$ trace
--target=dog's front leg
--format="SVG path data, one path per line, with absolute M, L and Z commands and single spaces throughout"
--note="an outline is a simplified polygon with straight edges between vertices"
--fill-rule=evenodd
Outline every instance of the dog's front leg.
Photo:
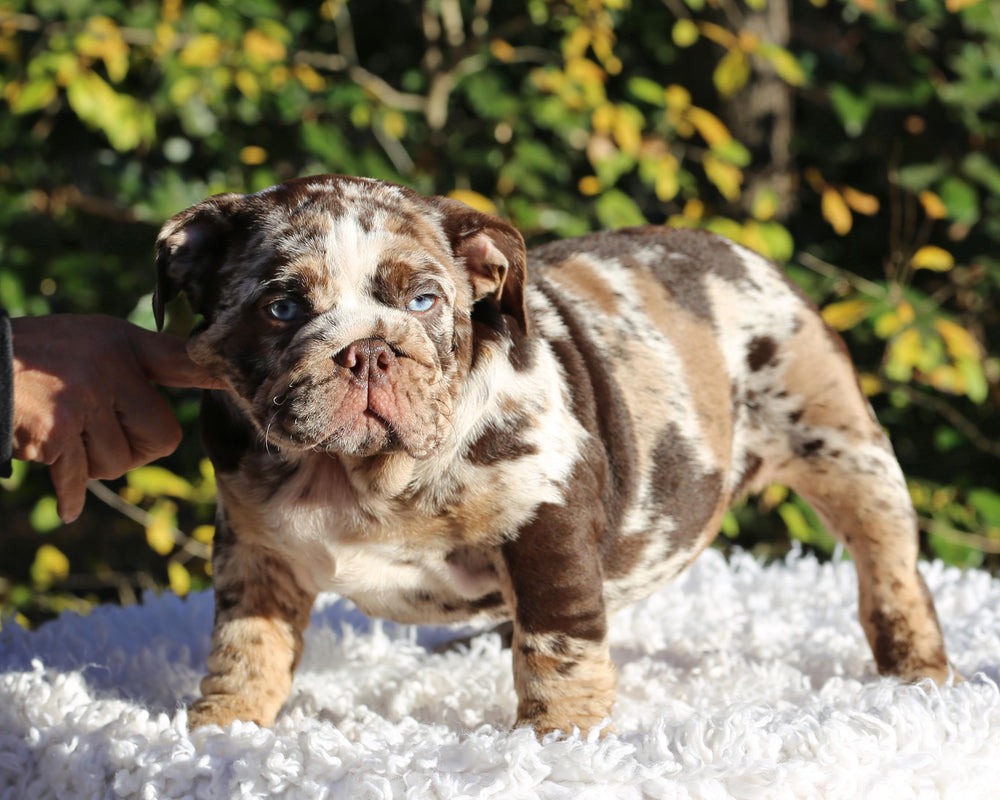
M 213 577 L 215 585 L 215 620 L 208 666 L 209 673 L 201 682 L 202 697 L 189 708 L 189 728 L 212 724 L 224 726 L 237 719 L 272 725 L 290 690 L 293 672 L 301 656 L 303 645 L 303 633 L 308 624 L 315 595 L 305 591 L 298 585 L 288 564 L 272 551 L 240 543 L 233 535 L 224 514 L 220 514 L 213 553 Z
M 539 735 L 556 730 L 570 732 L 577 726 L 583 733 L 609 716 L 615 697 L 616 674 L 609 653 L 601 568 L 593 523 L 585 513 L 565 506 L 543 506 L 535 520 L 501 551 L 509 582 L 509 602 L 515 614 L 512 646 L 515 687 L 518 695 L 517 726 L 532 726 Z

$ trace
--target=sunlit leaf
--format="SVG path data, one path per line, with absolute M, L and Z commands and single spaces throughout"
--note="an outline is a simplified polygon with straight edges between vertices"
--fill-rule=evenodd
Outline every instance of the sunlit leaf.
M 219 38 L 212 34 L 202 33 L 192 37 L 180 52 L 179 57 L 180 63 L 189 67 L 203 68 L 215 66 L 220 63 L 223 46 Z
M 704 140 L 713 148 L 728 143 L 733 137 L 726 126 L 712 113 L 704 109 L 692 106 L 687 111 L 686 117 L 695 127 Z
M 189 572 L 182 564 L 172 561 L 167 564 L 167 569 L 169 585 L 172 591 L 177 595 L 183 597 L 189 593 L 191 586 L 191 577 Z
M 671 33 L 673 41 L 678 47 L 685 48 L 691 46 L 699 39 L 700 35 L 697 25 L 691 19 L 680 19 L 674 25 Z
M 10 103 L 10 108 L 14 113 L 23 115 L 33 113 L 44 108 L 57 98 L 58 91 L 55 83 L 50 77 L 43 77 L 28 82 L 17 88 Z
M 43 544 L 38 549 L 30 569 L 33 582 L 40 587 L 47 587 L 56 581 L 65 578 L 69 573 L 70 563 L 68 558 L 57 548 L 50 544 Z
M 981 350 L 979 344 L 973 335 L 960 325 L 945 319 L 937 318 L 934 322 L 934 326 L 945 342 L 947 350 L 954 358 L 959 359 L 967 358 L 976 359 L 980 358 Z
M 56 497 L 49 495 L 45 495 L 36 502 L 32 509 L 29 519 L 32 529 L 39 533 L 47 533 L 59 527 L 63 524 L 58 514 Z
M 831 225 L 836 233 L 843 236 L 851 230 L 853 223 L 853 218 L 850 210 L 842 195 L 835 188 L 827 186 L 821 191 L 821 214 Z
M 147 465 L 131 471 L 125 476 L 128 486 L 141 492 L 147 497 L 156 498 L 163 496 L 169 496 L 187 500 L 193 496 L 194 489 L 191 483 L 185 479 L 162 467 L 155 465 Z
M 845 201 L 852 210 L 859 213 L 870 216 L 878 213 L 880 206 L 879 200 L 875 196 L 858 190 L 848 186 L 843 186 L 840 190 Z
M 711 155 L 706 155 L 703 160 L 703 165 L 706 175 L 724 197 L 731 202 L 737 200 L 741 193 L 741 187 L 743 180 L 743 172 L 737 167 Z
M 749 55 L 741 49 L 732 49 L 718 63 L 713 73 L 713 82 L 720 95 L 724 98 L 730 98 L 742 89 L 747 83 L 751 75 Z
M 940 272 L 945 272 L 951 270 L 955 264 L 954 257 L 947 251 L 942 248 L 931 245 L 926 245 L 918 250 L 913 256 L 911 260 L 912 266 L 916 269 L 925 269 Z
M 496 205 L 490 199 L 479 193 L 468 189 L 455 189 L 448 193 L 448 197 L 459 201 L 481 212 L 493 214 L 497 213 Z
M 944 219 L 947 215 L 947 209 L 941 198 L 936 194 L 929 190 L 924 190 L 919 193 L 918 198 L 922 205 L 927 216 L 932 219 Z
M 166 555 L 173 551 L 175 545 L 174 530 L 172 515 L 165 511 L 158 513 L 150 512 L 150 518 L 145 530 L 147 542 L 150 548 L 159 555 Z
M 821 313 L 824 320 L 835 330 L 842 331 L 851 329 L 866 318 L 871 307 L 869 301 L 861 299 L 851 299 L 832 303 L 824 307 Z

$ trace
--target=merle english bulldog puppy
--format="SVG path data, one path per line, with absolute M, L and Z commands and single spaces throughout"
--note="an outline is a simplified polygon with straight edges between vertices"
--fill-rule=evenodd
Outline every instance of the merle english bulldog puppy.
M 931 598 L 917 570 L 918 543 L 914 515 L 903 476 L 859 386 L 842 341 L 782 274 L 762 257 L 708 232 L 647 227 L 592 234 L 525 251 L 521 235 L 507 223 L 450 199 L 423 197 L 397 185 L 350 177 L 322 176 L 290 181 L 254 194 L 214 196 L 168 220 L 157 241 L 157 322 L 167 301 L 183 290 L 202 319 L 190 339 L 189 354 L 232 388 L 204 395 L 204 441 L 217 472 L 219 503 L 213 559 L 216 611 L 208 673 L 189 715 L 191 727 L 240 719 L 271 725 L 289 692 L 315 596 L 328 589 L 350 598 L 367 614 L 407 623 L 511 620 L 518 723 L 539 731 L 587 729 L 611 715 L 616 678 L 606 639 L 609 614 L 649 594 L 684 568 L 714 539 L 725 511 L 736 498 L 778 480 L 807 499 L 854 556 L 859 578 L 860 617 L 880 671 L 907 680 L 946 680 L 949 668 Z

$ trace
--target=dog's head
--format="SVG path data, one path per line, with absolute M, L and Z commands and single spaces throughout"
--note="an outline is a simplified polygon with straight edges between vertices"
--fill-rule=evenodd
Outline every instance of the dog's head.
M 447 198 L 425 198 L 403 187 L 378 181 L 337 176 L 320 176 L 289 181 L 251 195 L 217 194 L 175 216 L 162 227 L 157 243 L 157 285 L 153 303 L 158 326 L 162 324 L 165 303 L 182 290 L 202 318 L 189 343 L 190 356 L 228 383 L 267 440 L 287 450 L 317 449 L 359 457 L 400 450 L 417 457 L 428 454 L 446 433 L 452 403 L 471 359 L 473 310 L 488 305 L 526 330 L 524 303 L 525 257 L 522 236 L 504 221 Z

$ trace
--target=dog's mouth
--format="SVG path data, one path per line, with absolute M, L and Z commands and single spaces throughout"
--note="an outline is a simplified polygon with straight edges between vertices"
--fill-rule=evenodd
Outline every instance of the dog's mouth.
M 438 442 L 442 414 L 450 405 L 438 372 L 429 375 L 427 366 L 401 356 L 386 346 L 364 342 L 351 345 L 332 359 L 333 371 L 327 364 L 315 364 L 284 385 L 281 394 L 265 393 L 270 399 L 257 409 L 267 440 L 284 449 L 305 451 L 310 450 L 360 457 L 403 450 L 415 457 L 425 457 Z

